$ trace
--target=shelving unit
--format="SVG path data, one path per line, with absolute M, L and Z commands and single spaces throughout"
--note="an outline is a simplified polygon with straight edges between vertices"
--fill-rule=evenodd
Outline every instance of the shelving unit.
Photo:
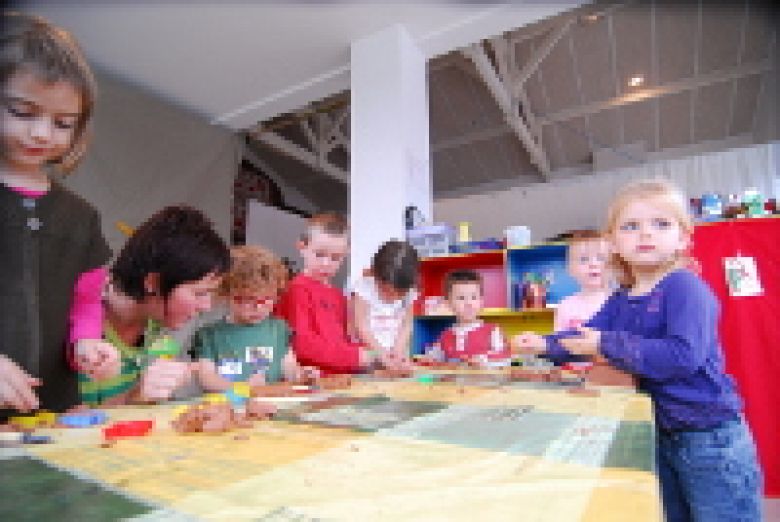
M 553 332 L 554 307 L 562 298 L 575 292 L 578 286 L 566 271 L 566 244 L 551 243 L 526 247 L 424 258 L 420 264 L 420 297 L 415 304 L 415 316 L 411 350 L 412 354 L 422 354 L 425 346 L 435 341 L 444 330 L 454 323 L 454 317 L 445 315 L 423 316 L 423 303 L 427 297 L 444 295 L 444 280 L 448 272 L 457 269 L 472 269 L 482 275 L 484 286 L 485 309 L 480 317 L 487 322 L 499 325 L 507 337 L 523 331 L 533 331 L 544 334 Z M 518 285 L 522 286 L 525 274 L 530 272 L 541 274 L 551 279 L 547 298 L 548 308 L 538 309 L 518 309 Z

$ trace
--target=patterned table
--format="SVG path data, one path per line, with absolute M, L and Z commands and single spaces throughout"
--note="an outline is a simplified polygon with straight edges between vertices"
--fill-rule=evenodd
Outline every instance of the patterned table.
M 603 388 L 596 398 L 568 393 L 566 386 L 547 384 L 510 384 L 486 375 L 438 375 L 431 382 L 356 380 L 350 389 L 321 401 L 278 401 L 283 410 L 275 421 L 255 422 L 253 428 L 216 435 L 178 435 L 169 428 L 173 406 L 109 409 L 112 420 L 155 419 L 155 430 L 149 437 L 122 440 L 110 448 L 100 447 L 100 430 L 52 430 L 55 444 L 0 450 L 0 520 L 111 520 L 115 519 L 311 521 L 316 520 L 415 520 L 630 521 L 660 520 L 659 490 L 654 469 L 654 435 L 650 399 L 623 388 Z

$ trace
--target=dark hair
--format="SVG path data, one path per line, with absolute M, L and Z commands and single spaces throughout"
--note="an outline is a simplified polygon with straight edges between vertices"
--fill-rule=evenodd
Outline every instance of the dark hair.
M 474 270 L 464 269 L 460 269 L 458 270 L 453 270 L 446 275 L 444 284 L 445 288 L 445 295 L 449 298 L 452 288 L 455 284 L 467 283 L 474 284 L 478 284 L 482 293 L 483 289 L 483 280 L 480 274 Z
M 35 75 L 46 83 L 68 82 L 78 90 L 81 98 L 81 110 L 74 130 L 72 143 L 65 155 L 52 163 L 65 173 L 73 169 L 81 158 L 86 148 L 89 124 L 92 116 L 97 90 L 93 75 L 76 41 L 70 33 L 51 24 L 41 17 L 13 12 L 1 11 L 0 19 L 0 84 L 5 85 L 11 77 L 20 72 L 27 71 Z
M 405 291 L 416 285 L 419 260 L 417 252 L 407 241 L 391 240 L 384 243 L 373 257 L 371 265 L 372 274 L 376 280 L 392 285 L 396 290 Z
M 147 294 L 144 287 L 144 278 L 151 273 L 159 273 L 159 290 L 163 298 L 167 298 L 176 287 L 184 283 L 196 281 L 213 272 L 219 274 L 226 272 L 230 265 L 229 250 L 222 238 L 215 232 L 211 223 L 199 210 L 185 206 L 169 206 L 158 212 L 137 228 L 120 252 L 111 270 L 112 282 L 125 294 L 137 300 L 141 299 Z

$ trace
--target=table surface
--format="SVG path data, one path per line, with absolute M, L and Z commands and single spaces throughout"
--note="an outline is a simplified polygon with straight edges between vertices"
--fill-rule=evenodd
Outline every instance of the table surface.
M 115 519 L 308 521 L 313 520 L 488 520 L 559 521 L 661 520 L 659 494 L 654 465 L 654 434 L 650 398 L 626 388 L 603 387 L 595 398 L 567 393 L 567 385 L 507 383 L 494 374 L 474 372 L 433 372 L 436 382 L 360 379 L 323 402 L 277 399 L 281 414 L 273 421 L 255 422 L 253 427 L 217 435 L 176 433 L 169 427 L 175 405 L 107 409 L 111 420 L 153 419 L 156 427 L 148 437 L 121 440 L 111 448 L 100 447 L 101 433 L 97 428 L 40 431 L 54 436 L 53 444 L 0 449 L 0 520 L 111 520 Z

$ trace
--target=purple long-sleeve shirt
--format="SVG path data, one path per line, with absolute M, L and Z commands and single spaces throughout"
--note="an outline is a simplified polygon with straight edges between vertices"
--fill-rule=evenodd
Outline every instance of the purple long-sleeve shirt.
M 688 429 L 705 429 L 735 417 L 742 407 L 732 378 L 724 373 L 723 355 L 718 333 L 719 303 L 710 288 L 696 275 L 686 270 L 678 270 L 668 274 L 647 295 L 631 296 L 624 290 L 616 291 L 586 325 L 601 331 L 600 352 L 613 366 L 638 376 L 640 390 L 648 392 L 654 401 L 657 424 L 663 429 L 673 430 Z M 547 355 L 556 362 L 573 358 L 558 341 L 571 333 L 547 336 Z

